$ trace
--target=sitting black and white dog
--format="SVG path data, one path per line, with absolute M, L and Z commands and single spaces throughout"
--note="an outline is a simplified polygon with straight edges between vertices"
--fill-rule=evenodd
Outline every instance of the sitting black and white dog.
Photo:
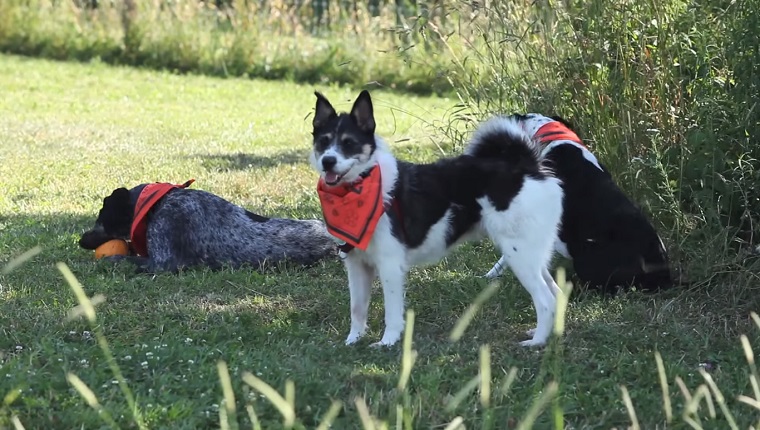
M 363 90 L 354 103 L 351 112 L 338 114 L 328 100 L 318 92 L 313 126 L 313 149 L 310 160 L 314 168 L 320 172 L 319 193 L 328 230 L 335 236 L 347 242 L 345 261 L 350 292 L 351 328 L 345 344 L 353 344 L 365 334 L 372 282 L 378 276 L 383 288 L 385 312 L 385 329 L 381 340 L 373 345 L 394 345 L 404 330 L 404 287 L 406 274 L 412 265 L 437 262 L 453 247 L 465 240 L 488 236 L 504 254 L 504 260 L 531 296 L 537 315 L 537 327 L 527 333 L 533 338 L 520 343 L 525 346 L 545 344 L 550 336 L 555 316 L 556 295 L 561 293 L 548 270 L 561 219 L 563 194 L 559 179 L 553 177 L 540 157 L 540 149 L 514 118 L 494 118 L 479 126 L 463 155 L 429 164 L 413 164 L 395 159 L 386 143 L 376 135 L 372 101 L 368 92 Z
M 320 220 L 303 220 L 268 218 L 252 213 L 209 192 L 185 188 L 188 184 L 178 186 L 157 183 L 140 185 L 131 189 L 117 188 L 104 200 L 93 228 L 82 235 L 79 243 L 82 248 L 91 250 L 112 239 L 130 240 L 132 256 L 110 258 L 114 260 L 127 259 L 137 264 L 140 270 L 151 272 L 169 271 L 174 272 L 183 267 L 203 266 L 215 269 L 248 265 L 255 269 L 285 261 L 308 266 L 328 256 L 335 256 L 337 252 L 335 241 Z M 156 195 L 161 186 L 167 186 L 162 196 Z
M 579 280 L 593 288 L 609 291 L 634 285 L 641 290 L 664 289 L 672 285 L 667 252 L 655 229 L 640 210 L 615 183 L 611 175 L 583 143 L 567 122 L 558 117 L 548 117 L 536 114 L 510 116 L 542 147 L 542 157 L 549 162 L 556 176 L 561 180 L 565 195 L 561 229 L 555 249 L 565 257 L 572 259 L 574 270 Z M 506 260 L 504 257 L 485 275 L 489 278 L 495 278 L 503 272 Z

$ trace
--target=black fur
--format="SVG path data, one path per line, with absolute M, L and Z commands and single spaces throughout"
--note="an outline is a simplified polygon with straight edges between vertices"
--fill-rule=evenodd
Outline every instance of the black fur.
M 643 213 L 616 184 L 607 169 L 600 162 L 601 171 L 585 158 L 579 148 L 569 145 L 559 145 L 548 152 L 545 157 L 550 162 L 556 176 L 562 180 L 565 193 L 560 239 L 564 242 L 573 261 L 573 267 L 579 279 L 591 287 L 610 291 L 635 285 L 638 289 L 647 291 L 671 287 L 673 283 L 670 272 L 667 252 L 655 229 Z M 551 117 L 565 124 L 572 131 L 572 124 L 559 117 Z
M 237 267 L 248 264 L 256 268 L 285 261 L 308 265 L 336 253 L 335 244 L 321 221 L 268 218 L 252 213 L 213 194 L 204 191 L 191 189 L 176 189 L 171 191 L 152 208 L 147 221 L 147 239 L 148 257 L 127 257 L 142 269 L 150 272 L 175 271 L 183 267 L 204 266 L 216 269 L 224 266 Z M 120 187 L 103 200 L 94 228 L 82 234 L 79 244 L 84 249 L 94 249 L 110 239 L 129 239 L 134 210 L 138 197 L 145 184 L 129 190 Z
M 515 159 L 511 154 L 501 159 L 488 157 L 497 157 L 497 151 L 491 148 L 478 152 L 477 156 L 463 155 L 455 158 L 443 159 L 431 164 L 414 164 L 398 161 L 399 174 L 392 195 L 398 202 L 403 220 L 403 224 L 394 219 L 392 225 L 394 236 L 411 248 L 416 248 L 424 242 L 430 228 L 441 219 L 447 210 L 452 209 L 452 214 L 446 243 L 449 247 L 458 240 L 474 226 L 481 219 L 481 208 L 476 199 L 486 196 L 498 210 L 503 211 L 508 208 L 512 200 L 521 189 L 526 175 L 539 179 L 542 175 L 535 157 L 529 152 L 522 153 L 526 158 Z

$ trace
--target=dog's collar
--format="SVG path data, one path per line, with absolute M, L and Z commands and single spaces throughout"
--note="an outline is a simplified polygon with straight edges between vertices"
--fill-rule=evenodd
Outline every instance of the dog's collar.
M 572 142 L 582 146 L 582 147 L 587 149 L 586 147 L 576 133 L 560 122 L 553 120 L 539 127 L 534 135 L 534 139 L 539 142 L 542 146 L 546 146 L 553 142 L 564 140 Z
M 158 183 L 148 184 L 142 188 L 136 202 L 134 212 L 130 233 L 130 240 L 132 249 L 135 254 L 139 256 L 148 256 L 147 243 L 147 216 L 151 209 L 168 193 L 174 189 L 179 188 L 188 188 L 195 180 L 191 179 L 183 184 Z
M 328 187 L 321 178 L 317 189 L 326 226 L 330 234 L 343 242 L 338 245 L 339 254 L 343 257 L 355 248 L 366 250 L 379 220 L 384 213 L 388 213 L 391 207 L 401 223 L 400 209 L 396 198 L 388 203 L 383 203 L 383 196 L 381 170 L 377 164 L 360 174 L 359 179 L 350 184 L 333 187 Z
M 324 220 L 329 233 L 349 245 L 365 250 L 371 239 L 377 224 L 383 213 L 383 200 L 381 170 L 375 165 L 362 174 L 356 181 L 335 186 L 328 186 L 322 177 L 318 182 L 317 190 L 319 197 Z M 349 252 L 348 248 L 344 246 L 345 252 Z

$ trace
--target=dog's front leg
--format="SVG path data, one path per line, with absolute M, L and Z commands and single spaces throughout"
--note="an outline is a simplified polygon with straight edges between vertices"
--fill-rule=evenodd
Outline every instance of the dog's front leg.
M 378 274 L 380 278 L 383 290 L 384 298 L 385 320 L 385 330 L 382 339 L 378 342 L 372 345 L 373 347 L 386 346 L 391 346 L 397 343 L 401 337 L 405 326 L 404 303 L 404 287 L 406 272 L 402 261 L 397 258 L 393 258 L 389 257 L 384 259 L 378 265 Z
M 345 342 L 348 345 L 355 343 L 366 333 L 368 311 L 371 299 L 371 288 L 375 275 L 374 270 L 357 256 L 355 251 L 354 253 L 349 253 L 344 262 L 347 270 L 350 296 L 351 316 L 351 327 L 350 332 Z

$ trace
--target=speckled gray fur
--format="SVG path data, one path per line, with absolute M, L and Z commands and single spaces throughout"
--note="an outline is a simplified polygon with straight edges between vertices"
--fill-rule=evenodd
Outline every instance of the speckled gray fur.
M 204 191 L 192 189 L 174 189 L 159 201 L 148 216 L 147 235 L 148 257 L 125 257 L 137 264 L 141 269 L 152 272 L 176 270 L 183 267 L 204 266 L 214 268 L 250 265 L 255 269 L 284 261 L 304 265 L 310 265 L 324 258 L 336 255 L 335 243 L 321 220 L 306 220 L 267 218 L 254 214 L 215 195 Z M 136 200 L 143 185 L 117 194 L 118 189 L 104 200 L 95 228 L 83 234 L 79 244 L 83 247 L 89 249 L 113 238 L 127 238 Z M 130 215 L 126 223 L 125 211 Z

